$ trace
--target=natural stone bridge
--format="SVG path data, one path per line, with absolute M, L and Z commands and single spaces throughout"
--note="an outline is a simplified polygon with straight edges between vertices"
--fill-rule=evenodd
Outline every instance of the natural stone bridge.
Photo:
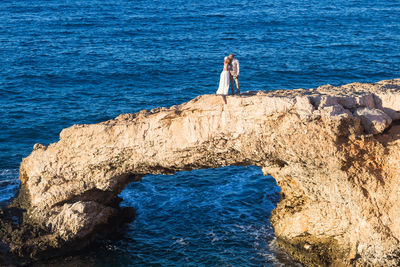
M 20 168 L 21 188 L 17 197 L 9 207 L 0 213 L 2 228 L 0 235 L 4 249 L 16 255 L 38 258 L 72 249 L 78 249 L 101 235 L 114 230 L 126 219 L 132 219 L 132 211 L 120 209 L 118 195 L 127 184 L 147 174 L 171 174 L 178 171 L 234 165 L 255 165 L 274 177 L 282 190 L 280 202 L 271 217 L 278 243 L 295 258 L 307 265 L 343 264 L 348 265 L 398 265 L 400 261 L 400 127 L 398 123 L 400 107 L 400 79 L 368 84 L 356 83 L 338 87 L 328 85 L 317 88 L 246 93 L 240 96 L 203 95 L 181 105 L 121 115 L 115 119 L 93 125 L 75 125 L 62 131 L 58 142 L 47 146 L 36 144 L 32 153 L 22 161 Z

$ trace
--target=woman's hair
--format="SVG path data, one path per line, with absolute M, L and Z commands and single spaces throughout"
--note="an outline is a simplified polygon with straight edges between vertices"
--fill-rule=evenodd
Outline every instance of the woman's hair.
M 229 57 L 225 57 L 224 59 L 224 63 L 230 63 L 231 61 L 231 59 Z

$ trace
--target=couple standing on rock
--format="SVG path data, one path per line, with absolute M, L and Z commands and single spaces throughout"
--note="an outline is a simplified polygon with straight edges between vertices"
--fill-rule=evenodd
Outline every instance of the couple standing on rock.
M 234 80 L 236 84 L 237 94 L 240 94 L 239 81 L 239 61 L 236 59 L 234 54 L 230 54 L 230 55 L 224 58 L 224 66 L 223 70 L 220 75 L 220 78 L 219 87 L 216 93 L 217 94 L 227 95 L 229 91 L 229 87 L 231 86 L 232 93 L 233 95 L 235 94 L 233 81 Z

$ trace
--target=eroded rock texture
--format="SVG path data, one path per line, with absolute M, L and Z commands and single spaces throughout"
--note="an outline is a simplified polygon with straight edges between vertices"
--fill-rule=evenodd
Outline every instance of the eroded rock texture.
M 17 210 L 26 209 L 21 224 L 38 229 L 32 234 L 22 231 L 28 240 L 2 233 L 3 243 L 15 254 L 37 256 L 46 251 L 86 244 L 97 237 L 99 233 L 106 232 L 121 222 L 120 217 L 127 212 L 120 210 L 117 195 L 129 183 L 147 174 L 171 174 L 177 171 L 233 165 L 257 165 L 267 174 L 271 174 L 282 188 L 282 198 L 271 218 L 278 241 L 292 256 L 307 265 L 343 264 L 348 265 L 396 265 L 400 263 L 399 249 L 400 227 L 400 127 L 398 123 L 400 107 L 400 79 L 368 84 L 353 83 L 341 87 L 323 86 L 318 88 L 246 93 L 240 96 L 203 95 L 181 105 L 133 114 L 123 114 L 112 120 L 92 125 L 75 125 L 62 131 L 59 142 L 47 146 L 36 144 L 33 153 L 22 161 L 20 169 L 21 191 L 12 205 Z

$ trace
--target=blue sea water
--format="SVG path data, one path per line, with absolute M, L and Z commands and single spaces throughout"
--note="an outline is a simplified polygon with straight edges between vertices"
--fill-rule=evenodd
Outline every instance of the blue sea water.
M 400 6 L 398 1 L 318 0 L 227 1 L 159 0 L 114 1 L 82 0 L 49 1 L 41 0 L 1 0 L 0 8 L 0 201 L 3 205 L 18 189 L 18 165 L 22 158 L 27 156 L 36 142 L 47 144 L 57 141 L 59 132 L 64 128 L 77 123 L 95 123 L 115 117 L 121 113 L 129 113 L 161 106 L 169 106 L 189 100 L 200 94 L 212 93 L 216 91 L 224 56 L 231 52 L 235 53 L 241 63 L 241 91 L 286 88 L 307 88 L 329 83 L 339 85 L 355 81 L 368 82 L 400 77 Z M 275 247 L 273 232 L 268 217 L 279 199 L 279 189 L 272 177 L 264 176 L 258 168 L 229 167 L 212 170 L 201 170 L 179 173 L 173 176 L 146 176 L 142 182 L 131 184 L 122 192 L 123 204 L 137 208 L 138 218 L 128 226 L 125 234 L 117 240 L 108 240 L 98 244 L 98 248 L 76 256 L 59 259 L 52 263 L 76 266 L 188 265 L 265 266 L 295 264 Z

